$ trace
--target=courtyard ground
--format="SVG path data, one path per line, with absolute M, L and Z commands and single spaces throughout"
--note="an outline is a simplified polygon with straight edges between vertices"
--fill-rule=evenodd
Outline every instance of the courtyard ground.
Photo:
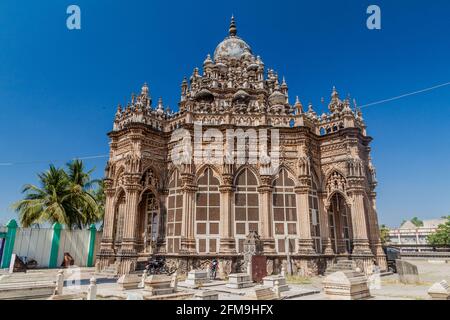
M 399 282 L 397 273 L 376 278 L 371 283 L 371 299 L 378 300 L 426 300 L 430 299 L 427 293 L 428 289 L 434 283 L 446 279 L 450 284 L 450 261 L 414 260 L 408 260 L 418 267 L 420 283 L 416 284 L 403 284 Z M 91 277 L 96 275 L 97 281 L 97 292 L 99 296 L 119 299 L 139 299 L 142 295 L 144 289 L 122 291 L 116 283 L 116 279 L 102 278 L 95 274 L 93 268 L 78 268 L 73 270 L 65 269 L 65 284 L 64 293 L 74 293 L 86 291 Z M 282 293 L 282 298 L 286 300 L 326 300 L 327 298 L 322 291 L 323 276 L 309 278 L 299 277 L 288 277 L 288 283 L 290 290 Z M 213 290 L 219 292 L 219 300 L 248 300 L 254 293 L 254 288 L 232 289 L 226 287 L 226 282 L 218 280 L 205 284 L 199 289 L 191 289 L 180 279 L 177 290 L 182 293 L 196 293 L 200 290 Z M 23 282 L 38 278 L 55 279 L 57 270 L 36 270 L 30 271 L 26 274 L 17 274 L 9 275 L 3 270 L 0 274 L 0 283 L 9 282 Z

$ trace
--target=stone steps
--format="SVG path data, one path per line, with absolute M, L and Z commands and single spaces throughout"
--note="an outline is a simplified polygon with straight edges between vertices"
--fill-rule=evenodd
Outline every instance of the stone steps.
M 340 259 L 342 260 L 339 260 L 334 264 L 332 266 L 328 267 L 325 273 L 325 276 L 335 272 L 340 271 L 355 270 L 357 267 L 355 261 L 350 260 L 346 260 Z

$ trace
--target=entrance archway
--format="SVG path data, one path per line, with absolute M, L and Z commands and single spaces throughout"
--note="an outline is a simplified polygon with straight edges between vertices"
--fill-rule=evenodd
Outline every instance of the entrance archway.
M 335 253 L 339 254 L 346 253 L 351 253 L 352 249 L 352 233 L 350 221 L 349 217 L 350 215 L 350 211 L 343 196 L 339 193 L 335 193 L 330 200 L 330 204 L 328 210 L 328 218 L 331 244 L 333 249 Z
M 142 196 L 142 199 L 140 204 L 141 216 L 141 227 L 143 248 L 142 249 L 144 253 L 153 253 L 155 248 L 158 237 L 158 233 L 160 216 L 160 208 L 159 201 L 157 197 L 154 193 L 147 189 Z

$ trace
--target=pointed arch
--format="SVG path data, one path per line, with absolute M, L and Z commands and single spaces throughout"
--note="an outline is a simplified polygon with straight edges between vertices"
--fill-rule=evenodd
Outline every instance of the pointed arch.
M 351 211 L 351 207 L 347 204 L 342 192 L 333 192 L 331 198 L 329 198 L 330 204 L 327 210 L 330 239 L 335 253 L 351 253 L 352 249 L 352 243 L 353 235 L 352 237 Z
M 272 175 L 271 185 L 272 184 L 273 186 L 274 181 L 279 177 L 280 173 L 284 170 L 287 172 L 288 176 L 294 183 L 296 186 L 298 183 L 298 179 L 295 174 L 294 170 L 285 164 L 283 162 L 277 169 L 276 173 Z
M 113 204 L 114 211 L 113 226 L 113 245 L 115 252 L 119 249 L 122 241 L 124 222 L 125 218 L 126 204 L 126 193 L 123 187 L 116 188 Z
M 218 180 L 220 184 L 223 184 L 222 177 L 220 173 L 220 171 L 217 167 L 217 166 L 210 164 L 201 164 L 196 171 L 195 180 L 197 183 L 198 181 L 203 174 L 204 176 L 205 171 L 209 169 L 213 172 L 214 177 Z
M 315 182 L 317 190 L 320 191 L 321 191 L 325 188 L 323 188 L 324 184 L 323 181 L 319 175 L 318 172 L 314 166 L 312 164 L 310 169 L 312 181 Z
M 248 170 L 253 174 L 256 179 L 257 183 L 258 186 L 262 184 L 261 182 L 261 178 L 256 169 L 255 167 L 247 164 L 245 164 L 238 168 L 235 173 L 233 179 L 233 184 L 236 185 L 238 177 L 246 170 Z
M 170 163 L 167 171 L 166 182 L 166 187 L 168 187 L 170 180 L 171 179 L 174 172 L 177 171 L 179 172 L 177 173 L 181 173 L 182 171 L 182 170 L 181 166 L 174 165 L 173 163 Z
M 114 180 L 114 186 L 118 187 L 121 183 L 121 177 L 125 172 L 125 165 L 121 164 L 117 169 L 115 173 Z
M 343 197 L 347 206 L 351 207 L 352 203 L 353 203 L 351 199 L 347 194 L 340 190 L 334 190 L 328 195 L 326 200 L 325 202 L 325 206 L 327 210 L 330 206 L 331 202 L 331 198 L 336 194 L 338 194 Z
M 126 198 L 126 192 L 123 186 L 118 186 L 120 187 L 117 187 L 114 195 L 113 206 L 114 207 L 116 206 L 118 201 L 122 195 Z

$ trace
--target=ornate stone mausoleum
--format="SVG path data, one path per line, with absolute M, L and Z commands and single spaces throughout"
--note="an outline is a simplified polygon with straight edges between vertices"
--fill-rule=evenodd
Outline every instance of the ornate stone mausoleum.
M 353 260 L 369 274 L 374 264 L 385 270 L 386 264 L 380 240 L 377 218 L 375 169 L 371 161 L 369 136 L 360 110 L 347 99 L 342 100 L 333 88 L 328 106 L 329 112 L 317 115 L 311 103 L 305 108 L 297 97 L 293 106 L 289 102 L 287 82 L 272 69 L 266 69 L 262 59 L 254 54 L 250 46 L 238 36 L 233 18 L 228 35 L 216 48 L 213 56 L 208 55 L 201 71 L 196 67 L 191 77 L 182 81 L 178 112 L 174 112 L 165 107 L 161 97 L 154 107 L 147 83 L 143 86 L 140 94 L 134 95 L 124 108 L 119 105 L 110 137 L 110 157 L 106 169 L 106 204 L 103 236 L 98 258 L 100 269 L 116 263 L 121 274 L 137 269 L 151 256 L 164 256 L 167 264 L 182 272 L 203 267 L 217 257 L 221 273 L 235 272 L 242 268 L 244 239 L 254 230 L 260 237 L 269 275 L 288 262 L 294 272 L 306 275 L 321 273 L 338 258 Z M 233 143 L 241 138 L 245 148 L 239 150 Z

